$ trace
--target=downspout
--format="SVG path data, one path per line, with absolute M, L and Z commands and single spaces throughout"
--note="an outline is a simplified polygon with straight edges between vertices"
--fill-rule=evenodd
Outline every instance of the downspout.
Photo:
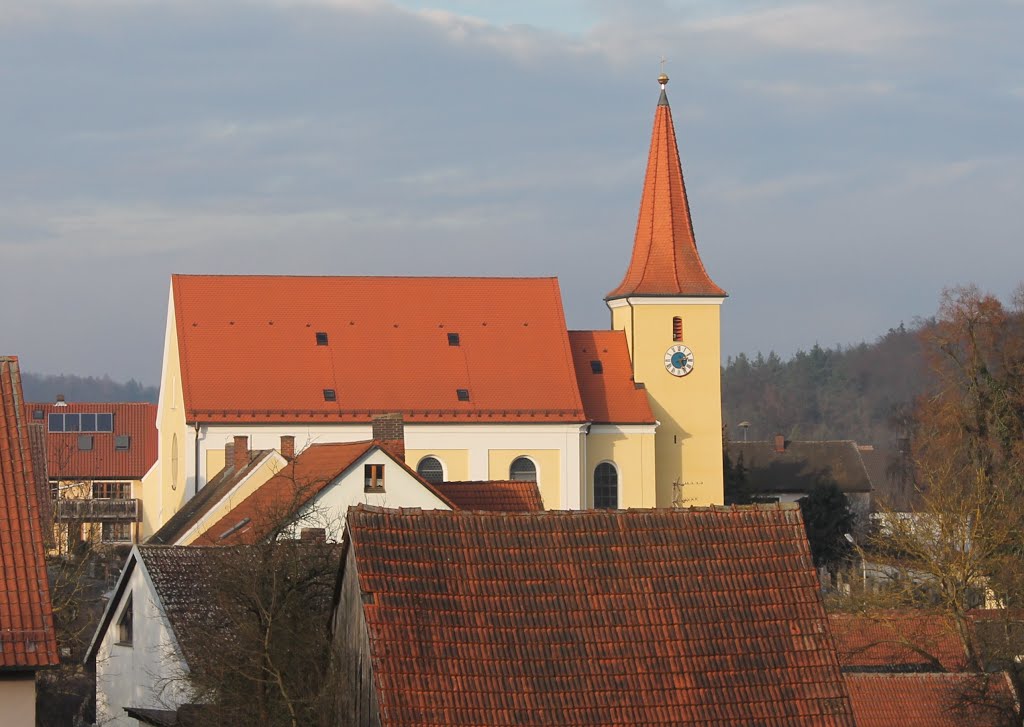
M 197 420 L 194 424 L 195 435 L 194 446 L 194 475 L 193 496 L 198 495 L 199 485 L 200 461 L 200 433 L 201 423 Z

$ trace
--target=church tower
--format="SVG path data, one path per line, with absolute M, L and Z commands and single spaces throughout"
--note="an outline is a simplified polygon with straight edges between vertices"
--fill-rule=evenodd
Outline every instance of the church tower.
M 659 426 L 655 436 L 657 506 L 723 504 L 723 478 L 720 361 L 720 307 L 727 294 L 712 281 L 698 256 L 670 109 L 665 88 L 669 77 L 660 75 L 661 93 L 656 112 L 631 262 L 621 283 L 605 299 L 611 311 L 612 329 L 625 331 L 636 381 L 645 385 Z

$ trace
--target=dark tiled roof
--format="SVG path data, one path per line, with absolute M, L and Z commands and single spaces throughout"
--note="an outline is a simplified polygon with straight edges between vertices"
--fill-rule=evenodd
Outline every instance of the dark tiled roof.
M 968 669 L 966 648 L 951 619 L 940 615 L 907 611 L 879 611 L 867 615 L 835 613 L 828 615 L 840 663 L 845 671 L 963 671 Z
M 633 371 L 625 336 L 622 331 L 569 331 L 569 337 L 573 355 L 576 375 L 587 419 L 594 423 L 651 424 L 656 423 L 645 388 L 637 386 L 633 378 Z M 593 364 L 594 360 L 600 362 L 600 371 L 595 372 Z
M 790 492 L 809 492 L 818 485 L 833 481 L 846 493 L 866 493 L 872 491 L 871 482 L 855 442 L 851 440 L 831 441 L 786 441 L 784 453 L 776 452 L 774 442 L 730 442 L 729 447 L 735 462 L 742 460 L 750 488 L 755 492 L 771 493 Z
M 28 403 L 25 408 L 30 418 L 46 425 L 49 413 L 113 413 L 113 431 L 108 433 L 54 432 L 47 430 L 47 452 L 49 476 L 54 479 L 107 479 L 114 478 L 141 479 L 157 459 L 156 405 L 147 403 L 94 403 L 68 402 L 65 407 L 50 403 Z M 79 437 L 82 433 L 92 437 L 92 450 L 79 450 Z M 130 436 L 128 449 L 116 449 L 117 436 Z M 42 420 L 35 419 L 35 412 L 42 412 Z
M 967 725 L 974 727 L 997 727 L 1020 722 L 1007 720 L 1016 712 L 1016 697 L 1006 672 L 988 674 L 934 673 L 894 674 L 844 674 L 858 727 L 960 727 Z
M 441 483 L 435 483 L 434 487 L 443 494 L 460 509 L 500 512 L 526 512 L 543 510 L 543 502 L 536 482 L 512 481 L 450 481 Z
M 831 640 L 799 511 L 795 506 L 729 509 L 558 512 L 503 514 L 382 509 L 362 506 L 349 510 L 348 529 L 367 627 L 381 725 L 500 725 L 523 724 L 600 725 L 853 725 L 851 710 Z
M 53 505 L 48 476 L 46 440 L 46 433 L 43 425 L 33 423 L 28 425 L 29 436 L 35 483 L 34 487 L 39 507 L 40 517 L 44 540 L 48 547 L 52 546 L 53 536 Z
M 0 356 L 0 670 L 34 669 L 59 663 L 44 553 L 44 543 L 28 427 L 23 406 L 23 395 L 18 358 L 11 356 Z
M 249 464 L 237 471 L 232 460 L 192 498 L 187 501 L 167 522 L 148 539 L 148 544 L 163 545 L 173 544 L 213 508 L 230 492 L 232 488 L 261 465 L 272 454 L 273 450 L 256 450 L 250 452 Z

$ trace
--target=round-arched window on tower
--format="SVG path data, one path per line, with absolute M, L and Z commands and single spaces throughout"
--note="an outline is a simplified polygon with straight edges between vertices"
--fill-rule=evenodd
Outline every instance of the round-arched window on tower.
M 417 466 L 417 472 L 425 481 L 435 484 L 444 482 L 444 472 L 442 464 L 438 459 L 432 456 L 428 456 L 421 459 Z
M 533 461 L 526 457 L 518 457 L 511 463 L 509 476 L 510 480 L 517 481 L 528 481 L 537 482 L 537 470 Z
M 594 474 L 594 508 L 599 509 L 615 509 L 619 507 L 618 500 L 618 474 L 614 465 L 604 461 L 596 467 Z

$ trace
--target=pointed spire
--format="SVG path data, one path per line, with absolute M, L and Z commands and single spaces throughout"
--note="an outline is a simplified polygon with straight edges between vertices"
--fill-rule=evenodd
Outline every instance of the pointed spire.
M 710 279 L 698 254 L 678 151 L 674 127 L 665 87 L 669 79 L 663 72 L 659 77 L 661 92 L 655 115 L 654 125 L 631 262 L 621 284 L 607 296 L 606 300 L 634 296 L 696 296 L 723 297 L 727 294 Z

